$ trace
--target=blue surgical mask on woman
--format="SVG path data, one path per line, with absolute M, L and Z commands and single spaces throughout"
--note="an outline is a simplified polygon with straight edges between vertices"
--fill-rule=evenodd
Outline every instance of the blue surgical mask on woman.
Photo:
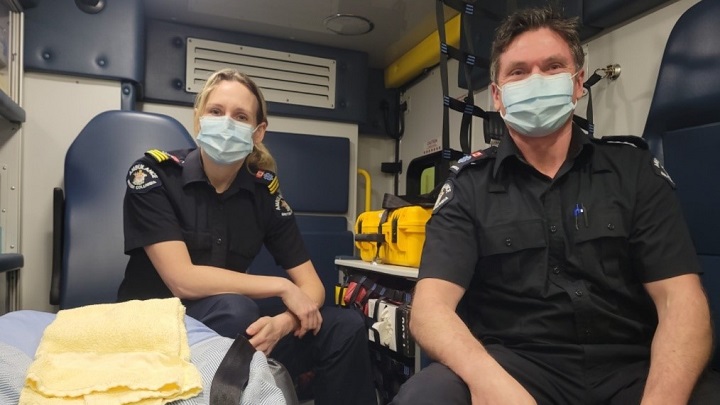
M 546 75 L 534 74 L 523 80 L 507 83 L 500 88 L 503 104 L 505 108 L 505 113 L 502 117 L 508 126 L 523 135 L 531 137 L 541 137 L 546 136 L 556 131 L 564 125 L 573 113 L 576 105 L 572 99 L 574 89 L 573 78 L 576 76 L 569 73 L 561 73 L 552 75 Z
M 200 131 L 197 137 L 197 143 L 213 161 L 219 164 L 231 164 L 240 161 L 249 155 L 253 150 L 254 145 L 252 136 L 257 128 L 245 123 L 234 120 L 227 116 L 202 116 L 200 119 Z

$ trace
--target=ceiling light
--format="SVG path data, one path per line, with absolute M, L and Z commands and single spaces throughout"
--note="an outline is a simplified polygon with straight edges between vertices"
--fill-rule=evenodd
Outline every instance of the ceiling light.
M 334 14 L 324 19 L 324 24 L 327 29 L 337 34 L 350 36 L 355 35 L 363 35 L 373 30 L 374 24 L 368 19 L 364 17 L 350 14 Z

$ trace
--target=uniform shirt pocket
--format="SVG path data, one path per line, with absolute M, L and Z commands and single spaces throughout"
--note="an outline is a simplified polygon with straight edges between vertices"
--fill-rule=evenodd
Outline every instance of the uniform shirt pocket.
M 619 207 L 599 206 L 588 213 L 590 217 L 586 227 L 582 221 L 575 234 L 575 247 L 584 268 L 589 271 L 600 265 L 605 276 L 615 279 L 625 272 L 624 266 L 628 263 L 627 259 L 629 254 L 628 241 L 630 227 Z
M 580 221 L 576 238 L 576 243 L 581 243 L 602 238 L 616 238 L 618 237 L 627 238 L 629 234 L 629 228 L 626 224 L 620 209 L 612 207 L 605 207 L 601 206 L 594 209 L 591 215 L 591 219 L 586 226 Z
M 532 273 L 530 268 L 536 260 L 530 259 L 536 254 L 538 249 L 544 249 L 547 245 L 543 223 L 542 219 L 520 221 L 490 226 L 481 228 L 478 235 L 480 258 L 479 268 L 485 279 L 490 280 L 500 277 L 503 282 L 516 282 L 526 278 Z

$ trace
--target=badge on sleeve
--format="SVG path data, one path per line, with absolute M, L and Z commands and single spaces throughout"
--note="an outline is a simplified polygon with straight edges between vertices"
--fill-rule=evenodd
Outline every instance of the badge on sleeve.
M 448 180 L 442 187 L 439 194 L 437 199 L 433 208 L 433 214 L 439 211 L 440 208 L 450 201 L 453 197 L 453 193 L 452 182 Z
M 136 163 L 129 169 L 127 177 L 127 181 L 126 181 L 128 189 L 134 192 L 144 192 L 159 186 L 162 184 L 161 181 L 155 171 L 144 164 L 140 163 Z
M 675 189 L 676 185 L 667 172 L 661 164 L 659 160 L 657 158 L 653 158 L 652 163 L 654 172 L 658 175 L 666 179 L 673 189 Z
M 257 182 L 267 185 L 268 191 L 272 194 L 278 193 L 279 189 L 279 181 L 277 177 L 273 172 L 261 170 L 258 170 L 255 174 L 255 178 Z
M 281 194 L 278 193 L 275 197 L 274 205 L 276 213 L 277 213 L 282 217 L 288 217 L 293 215 L 293 212 L 291 208 L 288 204 L 284 199 Z

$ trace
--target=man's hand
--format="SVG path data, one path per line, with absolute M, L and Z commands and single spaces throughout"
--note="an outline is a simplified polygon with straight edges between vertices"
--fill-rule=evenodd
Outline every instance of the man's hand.
M 497 404 L 508 405 L 537 405 L 535 399 L 529 394 L 525 388 L 506 372 L 503 369 L 502 372 L 493 374 L 480 374 L 479 378 L 483 380 L 482 382 L 472 382 L 468 384 L 471 392 L 472 405 L 493 405 Z

